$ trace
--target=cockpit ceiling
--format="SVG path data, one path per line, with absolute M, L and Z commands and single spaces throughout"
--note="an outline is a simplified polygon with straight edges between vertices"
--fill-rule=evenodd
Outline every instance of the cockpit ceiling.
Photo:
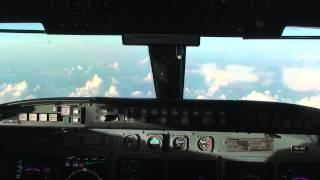
M 44 24 L 47 33 L 52 34 L 123 34 L 127 33 L 144 34 L 195 34 L 205 36 L 232 36 L 250 38 L 279 38 L 283 30 L 286 26 L 301 26 L 316 27 L 320 24 L 317 17 L 316 1 L 310 1 L 307 3 L 295 2 L 287 0 L 278 1 L 276 0 L 244 0 L 240 1 L 232 0 L 208 0 L 200 2 L 196 0 L 157 1 L 135 0 L 137 1 L 119 0 L 31 0 L 27 1 L 13 0 L 5 0 L 1 2 L 0 11 L 0 22 L 40 22 Z

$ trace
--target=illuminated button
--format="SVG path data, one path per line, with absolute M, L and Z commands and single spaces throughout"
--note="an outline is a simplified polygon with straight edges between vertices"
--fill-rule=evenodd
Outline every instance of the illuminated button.
M 57 114 L 49 114 L 49 121 L 52 122 L 57 122 Z
M 100 116 L 99 120 L 102 122 L 106 121 L 106 116 L 102 115 L 104 116 Z
M 39 114 L 39 121 L 40 121 L 44 122 L 48 120 L 47 115 L 48 114 Z
M 36 113 L 30 113 L 29 116 L 29 120 L 32 121 L 37 121 L 38 120 L 37 115 Z
M 79 109 L 78 108 L 74 108 L 73 111 L 74 116 L 75 115 L 79 114 Z
M 73 117 L 72 122 L 75 123 L 79 123 L 80 119 L 79 121 L 79 117 Z
M 52 110 L 53 112 L 57 112 L 57 107 L 55 106 L 53 106 Z
M 27 121 L 28 117 L 27 113 L 23 113 L 19 115 L 19 120 L 22 121 Z
M 61 111 L 62 116 L 69 116 L 70 114 L 70 106 L 62 106 Z
M 106 114 L 108 114 L 108 110 L 107 109 L 103 109 L 102 108 L 101 113 Z

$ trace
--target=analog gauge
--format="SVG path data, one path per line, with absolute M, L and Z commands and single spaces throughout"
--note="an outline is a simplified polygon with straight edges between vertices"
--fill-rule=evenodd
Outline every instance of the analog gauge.
M 187 139 L 184 137 L 178 137 L 174 139 L 173 143 L 173 147 L 177 150 L 185 150 L 187 147 Z
M 127 136 L 123 139 L 123 141 L 124 147 L 128 150 L 137 150 L 139 146 L 139 137 L 136 135 L 129 135 Z
M 152 150 L 160 150 L 162 147 L 162 139 L 160 137 L 156 136 L 153 136 L 149 138 L 148 141 L 148 147 Z
M 213 142 L 213 138 L 209 137 L 203 137 L 199 139 L 198 143 L 198 147 L 201 151 L 205 151 L 207 152 L 212 151 L 214 146 Z

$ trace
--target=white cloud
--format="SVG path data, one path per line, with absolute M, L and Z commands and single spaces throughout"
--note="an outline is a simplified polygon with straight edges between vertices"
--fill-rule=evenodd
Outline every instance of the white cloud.
M 150 58 L 151 57 L 147 56 L 145 58 L 139 61 L 138 62 L 139 65 L 144 65 L 150 62 Z
M 111 78 L 111 84 L 114 85 L 119 84 L 119 80 L 118 82 L 115 78 Z
M 18 83 L 4 84 L 0 85 L 0 103 L 9 102 L 23 99 L 23 94 L 25 94 L 27 90 L 28 86 L 27 82 L 25 81 L 23 81 Z
M 120 66 L 119 62 L 114 62 L 114 63 L 109 65 L 108 67 L 113 69 L 116 70 L 120 70 Z
M 63 70 L 62 71 L 68 74 L 69 75 L 71 75 L 74 69 L 73 67 L 69 69 L 70 68 L 65 67 L 61 69 Z
M 84 86 L 74 89 L 76 90 L 69 95 L 72 97 L 87 97 L 96 96 L 100 87 L 103 82 L 101 78 L 97 75 L 94 75 L 93 77 L 86 82 Z
M 88 73 L 92 70 L 93 66 L 88 66 L 86 70 L 85 69 L 85 73 Z
M 77 68 L 79 70 L 83 70 L 83 67 L 80 65 L 78 65 Z
M 149 72 L 143 79 L 144 82 L 153 82 L 153 76 L 151 72 Z
M 217 96 L 216 99 L 221 100 L 226 100 L 226 95 L 224 94 Z
M 111 85 L 107 91 L 106 90 L 105 96 L 110 97 L 118 97 L 119 95 L 119 93 L 116 86 L 115 85 Z
M 208 87 L 209 87 L 206 93 L 204 94 L 202 93 L 198 95 L 198 98 L 208 98 L 213 97 L 214 93 L 222 87 L 225 87 L 233 84 L 240 83 L 250 83 L 257 82 L 259 79 L 257 75 L 254 71 L 253 67 L 238 65 L 228 65 L 224 68 L 219 68 L 214 64 L 206 64 L 201 66 L 202 67 L 198 70 L 194 70 L 191 72 L 196 73 L 197 73 L 203 76 Z
M 303 98 L 297 102 L 298 104 L 302 105 L 316 108 L 320 108 L 320 95 L 316 96 L 308 97 Z
M 131 97 L 136 97 L 145 98 L 149 98 L 153 97 L 153 93 L 150 91 L 146 92 L 146 93 L 142 91 L 136 90 L 138 91 L 134 91 L 131 93 L 130 94 Z
M 262 71 L 258 72 L 259 81 L 262 86 L 268 86 L 272 84 L 273 82 L 274 84 L 275 78 L 276 80 L 274 72 L 269 72 L 265 71 L 261 72 Z
M 130 92 L 130 96 L 135 97 L 139 97 L 143 96 L 143 92 L 141 91 L 135 91 L 131 93 Z
M 29 95 L 25 97 L 24 96 L 24 100 L 36 99 L 35 98 L 37 97 L 33 95 Z
M 153 95 L 154 94 L 150 91 L 148 91 L 146 95 L 148 96 L 146 97 L 152 97 Z
M 185 92 L 185 93 L 190 94 L 191 92 L 190 88 L 186 87 L 184 88 Z
M 213 98 L 213 94 L 210 94 L 209 96 L 209 94 L 206 90 L 202 89 L 196 89 L 194 92 L 194 93 L 196 97 L 196 99 L 209 99 Z
M 76 65 L 78 66 L 67 68 L 69 67 L 64 67 L 62 68 L 62 72 L 68 74 L 68 75 L 72 75 L 76 70 L 81 71 L 84 69 L 81 65 Z
M 320 79 L 317 77 L 320 77 L 320 69 L 308 68 L 285 68 L 283 71 L 283 75 L 282 79 L 284 84 L 290 89 L 296 91 L 301 92 L 320 91 Z
M 272 96 L 270 92 L 270 91 L 267 90 L 261 93 L 262 92 L 258 92 L 254 90 L 255 91 L 253 91 L 247 95 L 241 98 L 241 100 L 259 101 L 265 101 L 272 102 L 276 102 L 278 97 L 276 96 Z
M 37 85 L 36 87 L 31 90 L 34 92 L 36 92 L 40 90 L 41 89 L 40 85 Z
M 203 95 L 199 95 L 195 98 L 198 99 L 206 99 L 208 98 Z
M 14 84 L 4 84 L 0 86 L 0 97 L 10 96 L 14 97 L 18 97 L 21 96 L 22 93 L 27 89 L 28 85 L 26 81 L 22 81 L 22 82 Z
M 311 53 L 303 53 L 295 55 L 295 59 L 299 61 L 316 61 L 320 60 L 320 56 L 319 54 Z
M 211 99 L 222 100 L 226 100 L 227 98 L 225 94 L 222 94 L 217 96 L 209 95 L 207 91 L 203 89 L 198 89 L 194 91 L 194 95 L 196 96 L 196 99 Z

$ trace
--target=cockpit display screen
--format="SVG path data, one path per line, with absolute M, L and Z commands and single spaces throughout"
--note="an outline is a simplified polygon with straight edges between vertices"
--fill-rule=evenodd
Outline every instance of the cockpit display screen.
M 15 179 L 18 180 L 55 180 L 56 178 L 56 171 L 55 166 L 52 160 L 52 158 L 46 157 L 40 157 L 36 158 L 32 157 L 22 157 L 24 158 L 19 158 L 16 160 L 15 169 Z
M 107 178 L 107 158 L 101 157 L 82 157 L 68 156 L 70 157 L 65 157 L 64 164 L 64 180 L 106 180 Z

